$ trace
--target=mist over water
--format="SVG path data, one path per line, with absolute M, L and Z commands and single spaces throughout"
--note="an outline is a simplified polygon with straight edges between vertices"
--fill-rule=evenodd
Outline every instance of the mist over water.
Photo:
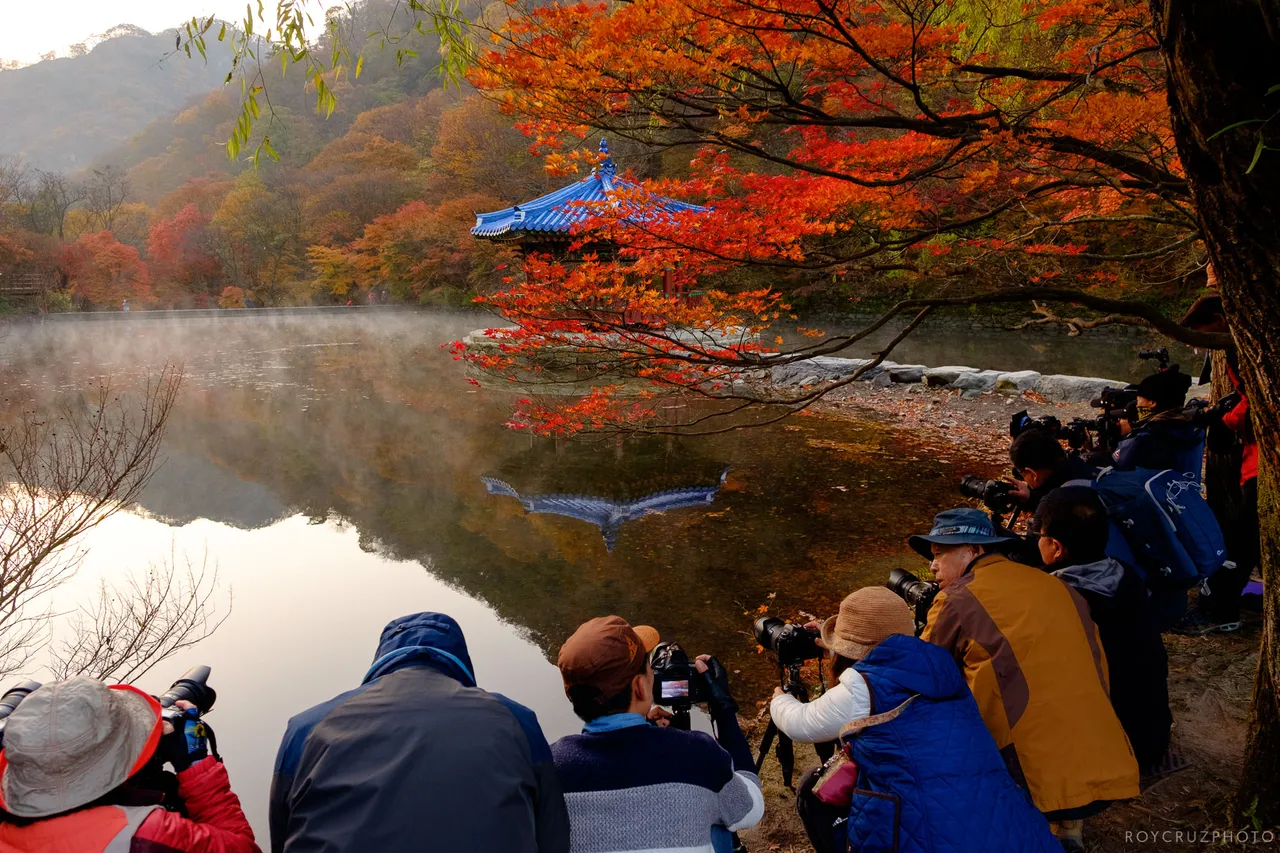
M 89 533 L 84 571 L 59 594 L 59 607 L 84 601 L 101 578 L 118 581 L 174 555 L 217 566 L 223 591 L 234 590 L 232 615 L 214 636 L 149 673 L 140 686 L 158 693 L 192 664 L 210 663 L 220 700 L 210 719 L 249 817 L 265 844 L 267 796 L 274 753 L 289 716 L 358 685 L 374 654 L 380 628 L 392 618 L 421 610 L 440 610 L 457 617 L 467 635 L 481 686 L 506 694 L 536 710 L 550 740 L 578 729 L 552 662 L 560 643 L 587 618 L 614 612 L 725 661 L 744 709 L 768 697 L 777 674 L 749 634 L 762 605 L 773 615 L 830 614 L 842 596 L 862 585 L 882 583 L 891 567 L 924 568 L 903 541 L 942 508 L 959 502 L 954 485 L 965 468 L 961 456 L 924 448 L 909 434 L 883 425 L 805 416 L 770 427 L 704 438 L 553 441 L 503 429 L 514 395 L 468 386 L 461 366 L 439 347 L 493 321 L 488 315 L 353 312 L 334 316 L 264 316 L 187 320 L 137 318 L 10 327 L 0 338 L 0 373 L 6 414 L 109 379 L 122 385 L 180 363 L 187 376 L 161 452 L 166 460 L 135 507 Z

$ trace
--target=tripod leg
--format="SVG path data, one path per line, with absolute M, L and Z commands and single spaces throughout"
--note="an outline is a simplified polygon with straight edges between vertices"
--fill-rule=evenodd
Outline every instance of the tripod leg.
M 794 748 L 792 740 L 787 736 L 779 731 L 777 738 L 776 753 L 781 767 L 784 784 L 789 789 L 794 790 L 793 782 L 794 766 Z
M 776 725 L 771 719 L 762 737 L 760 748 L 756 764 L 756 773 L 759 775 L 773 740 L 779 733 Z

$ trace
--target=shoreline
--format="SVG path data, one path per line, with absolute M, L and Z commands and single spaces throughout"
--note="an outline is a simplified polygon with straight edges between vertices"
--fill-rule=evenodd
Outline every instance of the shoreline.
M 1169 833 L 1181 832 L 1184 844 L 1189 832 L 1252 830 L 1248 817 L 1232 813 L 1231 797 L 1241 771 L 1258 651 L 1259 616 L 1247 613 L 1243 630 L 1239 634 L 1202 637 L 1163 636 L 1168 655 L 1170 704 L 1174 718 L 1173 741 L 1175 749 L 1191 762 L 1189 768 L 1154 781 L 1138 800 L 1118 803 L 1085 823 L 1085 843 L 1090 853 L 1132 853 L 1170 849 Z M 1053 403 L 1023 396 L 988 392 L 967 398 L 961 391 L 914 384 L 876 385 L 863 381 L 844 386 L 801 416 L 874 421 L 910 431 L 922 445 L 965 457 L 975 474 L 992 478 L 1007 475 L 1008 420 L 1013 413 L 1024 408 L 1033 416 L 1051 414 L 1063 420 L 1096 412 L 1086 403 Z M 767 815 L 758 827 L 742 834 L 749 849 L 797 853 L 811 850 L 794 808 L 794 796 L 783 785 L 777 762 L 770 756 L 762 771 Z M 763 712 L 743 724 L 751 744 L 757 745 L 767 723 L 767 714 Z M 796 751 L 796 779 L 817 761 L 811 747 L 799 746 Z M 967 503 L 957 490 L 956 505 Z

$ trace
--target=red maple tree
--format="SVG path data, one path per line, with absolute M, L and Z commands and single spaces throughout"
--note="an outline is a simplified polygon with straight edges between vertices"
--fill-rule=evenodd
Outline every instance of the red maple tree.
M 550 351 L 573 351 L 600 376 L 634 375 L 728 401 L 729 412 L 763 400 L 792 412 L 831 388 L 789 396 L 739 383 L 764 366 L 844 351 L 871 330 L 777 353 L 775 331 L 795 290 L 886 275 L 910 276 L 915 294 L 891 312 L 911 311 L 919 319 L 936 305 L 1043 300 L 1072 302 L 1108 312 L 1107 323 L 1137 317 L 1185 340 L 1221 344 L 1221 339 L 1187 333 L 1153 307 L 1120 299 L 1130 283 L 1185 278 L 1204 266 L 1199 227 L 1171 132 L 1160 52 L 1147 5 L 1136 0 L 1034 0 L 1025 4 L 885 3 L 838 0 L 646 0 L 624 4 L 550 4 L 508 20 L 472 74 L 473 82 L 515 117 L 554 171 L 569 172 L 599 159 L 582 143 L 594 134 L 668 154 L 688 151 L 687 169 L 596 205 L 580 228 L 617 249 L 612 257 L 575 265 L 535 259 L 508 291 L 488 301 L 516 327 L 493 331 L 500 345 L 469 352 L 475 365 L 507 374 L 536 372 Z M 616 388 L 579 400 L 526 405 L 513 422 L 556 433 L 598 424 L 636 427 L 637 405 L 602 405 L 602 393 L 621 401 Z M 746 268 L 778 271 L 768 289 L 733 287 L 731 273 Z M 655 193 L 707 205 L 708 212 L 668 213 L 655 205 Z M 663 272 L 684 290 L 705 288 L 699 301 L 663 295 Z M 649 319 L 644 329 L 628 321 L 639 314 Z

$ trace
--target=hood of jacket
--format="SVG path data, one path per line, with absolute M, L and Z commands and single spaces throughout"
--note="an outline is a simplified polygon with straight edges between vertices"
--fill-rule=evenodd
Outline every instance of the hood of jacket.
M 890 636 L 881 642 L 854 667 L 859 670 L 873 669 L 878 677 L 899 687 L 908 694 L 918 694 L 929 699 L 942 700 L 966 695 L 969 689 L 952 655 L 945 649 L 911 636 L 898 634 Z M 876 708 L 877 713 L 891 709 Z
M 1049 572 L 1074 588 L 1096 593 L 1106 597 L 1115 597 L 1124 576 L 1124 565 L 1111 557 L 1095 562 L 1057 567 L 1050 567 Z
M 1136 423 L 1134 432 L 1141 431 L 1159 434 L 1166 439 L 1179 446 L 1192 447 L 1199 443 L 1203 437 L 1201 432 L 1194 424 L 1184 409 L 1172 409 L 1157 413 Z
M 383 630 L 374 660 L 362 683 L 367 683 L 404 667 L 412 665 L 426 665 L 457 680 L 467 687 L 476 687 L 474 671 L 462 630 L 455 620 L 443 613 L 423 612 L 392 620 Z

